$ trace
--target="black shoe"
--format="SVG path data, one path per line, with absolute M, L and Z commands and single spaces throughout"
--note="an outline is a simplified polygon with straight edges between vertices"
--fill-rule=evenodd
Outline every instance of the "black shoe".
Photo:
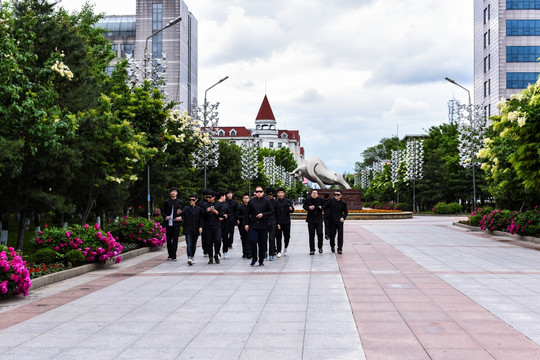
M 259 263 L 260 268 L 261 267 L 264 266 L 264 263 Z
M 247 256 L 248 255 L 244 254 L 242 256 L 243 259 L 247 258 Z
M 213 258 L 209 258 L 208 264 L 213 264 L 214 262 L 213 263 Z
M 321 254 L 323 253 L 323 249 L 321 247 L 319 250 L 320 255 Z
M 214 256 L 215 262 L 216 264 L 220 264 L 220 261 L 218 255 L 216 255 Z
M 332 254 L 333 253 L 335 253 L 335 249 L 333 246 L 331 249 Z
M 252 261 L 250 265 L 253 267 L 256 263 L 256 260 Z
M 310 251 L 309 255 L 310 253 L 310 255 L 314 255 L 315 251 Z
M 342 250 L 340 249 L 338 249 L 338 254 L 342 254 Z

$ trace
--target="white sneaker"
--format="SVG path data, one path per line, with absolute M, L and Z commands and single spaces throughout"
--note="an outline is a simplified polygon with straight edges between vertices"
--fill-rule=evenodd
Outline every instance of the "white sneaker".
M 191 258 L 188 258 L 187 263 L 187 264 L 191 266 L 193 263 L 193 262 Z
M 228 253 L 227 252 L 223 252 L 225 253 L 223 254 L 225 259 L 229 258 L 228 257 Z
M 286 247 L 283 255 L 286 256 L 288 255 L 287 249 Z
M 282 252 L 278 252 L 276 255 L 277 258 L 280 258 L 282 254 L 280 253 Z

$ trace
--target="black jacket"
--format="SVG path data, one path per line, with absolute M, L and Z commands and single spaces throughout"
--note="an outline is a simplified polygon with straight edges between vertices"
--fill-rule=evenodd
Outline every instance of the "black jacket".
M 221 225 L 219 218 L 223 216 L 223 210 L 222 203 L 216 201 L 211 204 L 205 201 L 203 204 L 204 215 L 203 218 L 203 228 L 209 230 L 217 230 Z M 217 210 L 219 214 L 206 210 L 212 206 Z
M 221 226 L 222 232 L 225 231 L 227 231 L 228 227 L 228 219 L 231 215 L 230 214 L 230 210 L 226 201 L 221 203 L 220 203 L 222 207 L 222 215 L 220 215 Z
M 277 225 L 277 213 L 279 204 L 278 203 L 276 199 L 275 198 L 273 199 L 269 199 L 272 205 L 273 211 L 270 217 L 269 222 L 271 226 L 273 226 Z
M 303 207 L 307 212 L 306 222 L 311 223 L 318 223 L 322 222 L 323 203 L 323 199 L 319 198 L 320 197 L 313 199 L 310 195 L 303 203 Z M 308 209 L 312 205 L 316 207 L 312 210 Z
M 270 223 L 270 218 L 274 212 L 274 209 L 271 202 L 268 198 L 264 197 L 260 198 L 254 197 L 248 202 L 247 209 L 244 219 L 244 224 L 249 226 L 253 229 L 269 229 Z M 262 218 L 257 218 L 258 213 L 262 213 Z
M 334 198 L 329 200 L 324 207 L 325 213 L 329 220 L 334 223 L 339 223 L 341 217 L 345 220 L 348 214 L 347 206 L 346 202 L 342 200 L 338 201 Z
M 173 219 L 180 216 L 183 206 L 182 200 L 169 198 L 169 199 L 165 200 L 162 205 L 160 211 L 161 209 L 161 214 L 163 218 L 163 226 L 169 226 L 169 221 L 165 220 L 170 215 L 172 210 L 174 212 Z M 180 226 L 180 221 L 173 221 L 173 227 Z
M 184 235 L 199 235 L 199 228 L 201 228 L 203 224 L 203 219 L 204 211 L 202 207 L 196 205 L 194 206 L 185 206 L 182 211 L 182 215 L 184 223 L 183 227 L 183 231 Z
M 229 209 L 229 212 L 227 220 L 230 223 L 236 224 L 236 219 L 237 219 L 236 215 L 238 204 L 238 202 L 234 199 L 230 199 L 232 200 L 227 200 L 225 201 Z
M 242 204 L 244 203 L 240 203 L 237 205 L 236 212 L 236 217 L 239 222 L 239 224 L 238 225 L 243 227 L 245 225 L 244 223 L 244 219 L 247 212 L 247 205 Z
M 277 209 L 277 224 L 287 224 L 291 223 L 290 214 L 294 212 L 294 205 L 293 205 L 291 200 L 285 198 L 281 200 L 277 199 L 278 208 Z

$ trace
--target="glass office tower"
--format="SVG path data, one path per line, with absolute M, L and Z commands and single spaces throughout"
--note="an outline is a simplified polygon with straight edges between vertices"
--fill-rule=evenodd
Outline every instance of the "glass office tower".
M 475 104 L 484 104 L 487 115 L 495 115 L 499 113 L 496 103 L 502 98 L 509 98 L 513 94 L 520 92 L 530 84 L 536 82 L 540 73 L 540 65 L 538 61 L 540 57 L 540 0 L 475 0 L 474 5 L 474 100 Z

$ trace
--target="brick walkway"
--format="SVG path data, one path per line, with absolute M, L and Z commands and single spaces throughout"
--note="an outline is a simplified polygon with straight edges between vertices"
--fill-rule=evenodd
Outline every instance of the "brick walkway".
M 346 223 L 344 255 L 335 257 L 325 240 L 324 254 L 308 255 L 306 223 L 301 221 L 293 221 L 290 256 L 266 262 L 264 268 L 251 268 L 248 260 L 241 259 L 237 236 L 229 259 L 223 259 L 220 265 L 208 265 L 199 248 L 194 267 L 187 266 L 182 255 L 177 263 L 167 262 L 165 250 L 142 255 L 134 259 L 55 284 L 31 291 L 30 296 L 0 301 L 0 359 L 156 359 L 199 359 L 513 359 L 540 359 L 540 312 L 535 306 L 540 298 L 540 252 L 510 244 L 503 239 L 470 232 L 451 226 L 453 219 L 440 217 L 418 217 L 411 220 L 387 221 L 350 221 Z

